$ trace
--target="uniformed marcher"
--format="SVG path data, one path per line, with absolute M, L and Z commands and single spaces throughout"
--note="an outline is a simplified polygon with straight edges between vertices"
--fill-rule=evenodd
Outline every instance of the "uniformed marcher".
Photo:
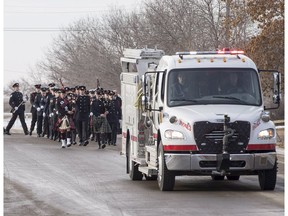
M 33 130 L 34 132 L 35 125 L 37 121 L 37 111 L 34 104 L 36 96 L 39 95 L 41 95 L 40 88 L 41 88 L 41 84 L 36 84 L 35 87 L 35 91 L 30 94 L 30 100 L 31 108 L 30 110 L 32 119 L 31 122 L 29 134 L 31 137 Z
M 60 89 L 58 92 L 60 93 L 60 96 L 57 101 L 56 108 L 58 116 L 58 120 L 56 124 L 59 132 L 60 133 L 61 145 L 62 148 L 70 147 L 72 143 L 71 142 L 71 137 L 70 124 L 68 116 L 68 110 L 69 110 L 68 106 L 69 102 L 66 98 L 65 95 L 65 91 L 64 89 Z
M 5 134 L 10 135 L 11 135 L 10 130 L 14 124 L 17 118 L 18 115 L 25 135 L 27 135 L 29 134 L 27 126 L 25 120 L 25 114 L 24 116 L 25 110 L 25 103 L 28 99 L 28 97 L 27 96 L 23 97 L 23 95 L 19 90 L 19 83 L 16 83 L 12 85 L 14 92 L 10 95 L 9 104 L 12 108 L 11 112 L 12 114 L 12 116 L 5 130 L 4 129 Z
M 54 141 L 57 140 L 58 136 L 58 130 L 56 128 L 56 123 L 58 119 L 56 107 L 57 102 L 59 98 L 59 94 L 58 91 L 59 89 L 54 87 L 54 93 L 55 93 L 54 97 L 50 99 L 49 108 L 49 115 L 50 121 L 49 125 L 51 133 L 50 137 L 51 141 L 53 139 Z
M 108 113 L 107 115 L 107 119 L 111 128 L 111 132 L 108 137 L 108 140 L 109 144 L 116 146 L 117 136 L 117 131 L 119 119 L 118 119 L 120 107 L 116 100 L 115 92 L 111 91 L 109 93 L 109 99 L 107 109 Z
M 34 105 L 35 105 L 37 112 L 37 133 L 38 137 L 41 137 L 43 132 L 43 117 L 46 117 L 46 109 L 47 109 L 46 105 L 48 101 L 47 92 L 47 88 L 45 87 L 41 87 L 41 95 L 37 96 L 35 99 Z
M 75 118 L 78 131 L 79 141 L 79 146 L 85 146 L 89 144 L 88 127 L 89 120 L 90 106 L 90 97 L 87 95 L 85 95 L 86 86 L 80 86 L 79 89 L 79 94 L 76 100 L 76 118 Z
M 103 100 L 100 100 L 101 91 L 99 90 L 97 91 L 96 92 L 96 98 L 94 98 L 93 102 L 92 100 L 90 116 L 92 116 L 92 120 L 93 130 L 92 130 L 96 137 L 95 141 L 99 142 L 98 143 L 99 149 L 101 148 L 105 148 L 106 146 L 102 139 L 103 139 L 103 134 L 101 130 L 102 125 L 105 113 L 105 107 L 102 101 Z
M 69 122 L 70 127 L 70 131 L 67 131 L 67 143 L 68 145 L 69 141 L 68 139 L 71 138 L 71 142 L 74 146 L 76 143 L 76 132 L 75 121 L 76 105 L 74 98 L 74 95 L 72 93 L 68 93 L 67 95 L 68 105 L 68 109 L 67 114 Z

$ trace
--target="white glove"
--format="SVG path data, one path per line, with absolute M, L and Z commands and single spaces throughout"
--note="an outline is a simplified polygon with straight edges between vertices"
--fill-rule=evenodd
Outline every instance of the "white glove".
M 68 107 L 66 105 L 65 107 L 65 111 L 68 111 Z
M 47 116 L 46 115 L 46 113 L 43 113 L 43 117 Z
M 49 114 L 51 115 L 52 118 L 54 115 L 54 113 Z
M 23 98 L 22 98 L 24 103 L 28 101 L 28 96 L 26 95 L 27 96 L 23 96 Z
M 42 105 L 39 107 L 42 109 L 44 109 L 44 106 Z
M 90 116 L 93 116 L 93 112 L 90 112 Z
M 40 111 L 42 109 L 39 107 L 38 106 L 37 111 Z
M 18 107 L 13 108 L 15 109 L 16 112 L 18 109 Z
M 57 110 L 56 112 L 57 116 L 59 112 Z

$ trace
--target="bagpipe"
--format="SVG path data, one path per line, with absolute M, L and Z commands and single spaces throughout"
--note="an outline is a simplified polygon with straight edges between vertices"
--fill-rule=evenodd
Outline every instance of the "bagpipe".
M 57 128 L 61 131 L 64 131 L 70 129 L 70 123 L 68 118 L 66 114 L 61 120 L 60 118 L 59 128 Z

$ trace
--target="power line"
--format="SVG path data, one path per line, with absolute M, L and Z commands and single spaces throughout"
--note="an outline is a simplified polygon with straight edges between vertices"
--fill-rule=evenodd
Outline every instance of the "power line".
M 110 11 L 110 10 L 95 10 L 91 11 L 4 11 L 4 14 L 65 14 L 86 13 L 102 13 Z
M 4 28 L 4 31 L 7 32 L 11 32 L 15 31 L 20 32 L 51 32 L 55 31 L 59 32 L 64 31 L 75 32 L 73 31 L 78 32 L 89 31 L 89 29 L 69 29 L 65 28 L 67 29 L 51 28 Z

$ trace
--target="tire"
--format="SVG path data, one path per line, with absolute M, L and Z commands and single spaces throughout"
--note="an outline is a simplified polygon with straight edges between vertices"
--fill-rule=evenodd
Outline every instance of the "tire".
M 277 177 L 277 161 L 276 159 L 273 169 L 267 170 L 263 170 L 259 171 L 258 176 L 258 178 L 261 190 L 274 190 L 275 188 Z
M 226 177 L 227 179 L 232 181 L 236 181 L 240 179 L 240 175 L 227 175 Z
M 172 172 L 168 170 L 165 162 L 164 153 L 162 142 L 161 142 L 158 148 L 158 173 L 157 178 L 159 189 L 162 191 L 172 191 L 174 187 L 175 183 L 175 176 Z
M 142 180 L 143 176 L 143 174 L 138 170 L 138 166 L 140 166 L 134 161 L 132 161 L 131 156 L 131 142 L 129 142 L 128 153 L 127 158 L 127 162 L 130 164 L 127 164 L 127 168 L 129 169 L 129 175 L 130 179 L 134 181 L 141 180 Z
M 157 177 L 157 175 L 147 176 L 146 174 L 144 175 L 147 181 L 153 181 L 157 180 L 158 175 Z
M 224 177 L 226 176 L 221 176 L 215 175 L 217 176 L 211 176 L 212 180 L 219 181 L 224 180 Z

